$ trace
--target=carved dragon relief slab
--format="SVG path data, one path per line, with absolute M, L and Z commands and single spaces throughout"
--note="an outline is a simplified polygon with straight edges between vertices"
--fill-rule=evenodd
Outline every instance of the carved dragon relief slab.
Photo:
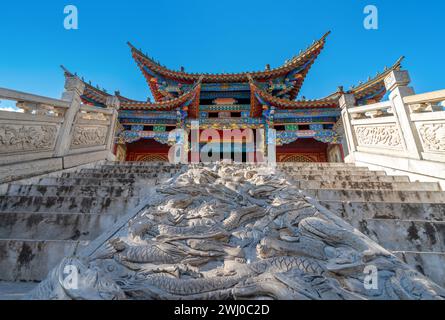
M 445 152 L 445 123 L 426 123 L 422 124 L 418 127 L 418 131 L 421 138 L 423 147 L 425 151 L 430 152 Z
M 381 147 L 394 149 L 403 150 L 404 148 L 401 136 L 400 131 L 395 125 L 380 125 L 378 126 L 358 126 L 354 127 L 357 141 L 360 146 L 373 147 Z
M 75 127 L 72 140 L 71 147 L 73 149 L 89 147 L 105 145 L 108 131 L 108 127 L 102 126 L 79 126 L 79 125 Z
M 54 150 L 58 128 L 54 125 L 18 125 L 0 124 L 0 154 L 21 152 L 44 151 Z
M 211 167 L 194 166 L 156 189 L 151 205 L 145 209 L 115 236 L 88 258 L 67 258 L 26 298 L 33 299 L 299 299 L 445 299 L 445 291 L 333 214 L 303 195 L 285 174 L 263 167 L 218 164 Z M 64 271 L 68 265 L 79 270 L 76 289 L 64 280 Z M 374 266 L 378 271 L 374 289 L 366 286 L 366 268 Z

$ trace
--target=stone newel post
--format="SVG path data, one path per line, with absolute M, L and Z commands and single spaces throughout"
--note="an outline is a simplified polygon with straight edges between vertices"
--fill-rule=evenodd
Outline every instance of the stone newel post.
M 417 159 L 421 159 L 421 153 L 418 147 L 421 145 L 419 138 L 415 134 L 416 131 L 415 124 L 411 119 L 411 114 L 408 106 L 403 101 L 404 97 L 414 95 L 414 89 L 408 86 L 411 80 L 407 71 L 392 71 L 385 79 L 385 84 L 386 88 L 390 93 L 389 98 L 392 105 L 394 114 L 398 121 L 403 138 L 405 142 L 407 155 L 408 158 Z
M 107 149 L 111 154 L 113 151 L 114 143 L 116 134 L 118 117 L 118 111 L 120 108 L 120 103 L 119 99 L 115 96 L 112 96 L 107 98 L 106 104 L 107 108 L 112 109 L 113 113 L 110 120 L 110 128 L 108 134 L 109 135 L 107 139 Z
M 357 149 L 357 142 L 354 133 L 352 129 L 351 119 L 351 115 L 349 114 L 348 109 L 355 107 L 356 102 L 355 98 L 353 94 L 343 94 L 340 98 L 339 102 L 341 110 L 343 125 L 344 123 L 344 130 L 347 144 L 349 153 L 349 156 L 353 156 L 354 153 Z
M 85 88 L 85 84 L 77 77 L 67 77 L 65 83 L 65 91 L 62 96 L 62 100 L 70 102 L 70 106 L 64 115 L 64 120 L 60 130 L 55 150 L 55 156 L 59 157 L 63 156 L 67 154 L 69 150 L 71 142 L 72 131 L 75 120 L 81 106 L 81 96 L 83 93 Z
M 268 129 L 268 133 L 267 150 L 267 157 L 268 165 L 274 167 L 276 167 L 276 160 L 277 162 L 276 155 L 276 149 L 277 131 L 274 129 Z

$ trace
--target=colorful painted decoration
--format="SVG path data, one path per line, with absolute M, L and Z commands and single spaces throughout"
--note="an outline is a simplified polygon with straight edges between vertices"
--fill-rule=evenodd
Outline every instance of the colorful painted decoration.
M 286 130 L 287 131 L 297 131 L 298 129 L 298 125 L 287 125 L 285 126 Z
M 299 96 L 302 86 L 312 66 L 316 61 L 326 44 L 328 33 L 298 55 L 275 68 L 269 65 L 264 71 L 219 74 L 203 73 L 187 73 L 183 67 L 178 72 L 165 67 L 129 44 L 133 58 L 145 79 L 154 100 L 139 101 L 127 98 L 116 92 L 114 96 L 85 82 L 85 88 L 81 96 L 83 104 L 118 110 L 118 119 L 123 129 L 117 134 L 119 143 L 131 144 L 143 139 L 151 139 L 163 145 L 169 145 L 178 141 L 186 144 L 187 137 L 178 137 L 167 131 L 173 128 L 190 130 L 192 122 L 198 122 L 200 130 L 209 129 L 223 130 L 234 129 L 264 129 L 265 142 L 272 139 L 268 132 L 268 127 L 277 129 L 276 136 L 277 145 L 284 147 L 301 139 L 306 139 L 307 144 L 318 144 L 322 143 L 339 144 L 343 138 L 332 129 L 342 116 L 339 101 L 343 94 L 353 95 L 359 105 L 379 101 L 386 95 L 384 79 L 390 72 L 401 68 L 401 58 L 392 67 L 347 92 L 341 87 L 327 97 L 312 100 Z M 64 69 L 66 78 L 78 76 Z M 298 155 L 298 150 L 287 150 L 289 154 Z M 158 148 L 152 153 L 160 154 Z M 306 142 L 299 141 L 296 146 Z
M 154 126 L 154 132 L 165 132 L 166 130 L 166 126 Z

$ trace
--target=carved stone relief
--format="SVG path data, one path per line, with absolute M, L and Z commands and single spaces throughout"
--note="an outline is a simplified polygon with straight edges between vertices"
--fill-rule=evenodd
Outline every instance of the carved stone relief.
M 357 141 L 360 146 L 375 147 L 382 147 L 395 149 L 402 150 L 403 146 L 399 129 L 393 125 L 380 125 L 378 126 L 357 126 L 354 128 L 356 133 Z
M 52 150 L 55 144 L 57 132 L 57 126 L 53 125 L 12 125 L 0 124 L 0 153 L 4 154 L 9 153 L 33 151 L 45 151 Z
M 425 124 L 420 125 L 418 130 L 422 141 L 423 147 L 425 151 L 434 152 L 445 152 L 445 123 L 431 123 Z
M 80 119 L 88 120 L 92 120 L 107 121 L 108 119 L 108 118 L 105 114 L 101 113 L 87 112 L 82 111 L 79 115 L 82 118 Z
M 66 259 L 26 298 L 33 299 L 168 299 L 180 300 L 211 299 L 304 299 L 445 299 L 445 290 L 429 280 L 332 213 L 302 195 L 294 183 L 285 174 L 266 167 L 217 164 L 210 166 L 191 166 L 185 173 L 179 174 L 167 183 L 154 188 L 150 198 L 151 203 L 110 240 L 88 257 Z M 63 271 L 68 265 L 79 270 L 77 288 L 73 289 L 63 281 Z M 372 267 L 377 270 L 375 286 L 368 288 L 366 267 Z
M 72 148 L 81 148 L 88 147 L 105 145 L 108 131 L 108 127 L 102 127 L 96 126 L 92 127 L 86 126 L 75 126 L 72 142 Z

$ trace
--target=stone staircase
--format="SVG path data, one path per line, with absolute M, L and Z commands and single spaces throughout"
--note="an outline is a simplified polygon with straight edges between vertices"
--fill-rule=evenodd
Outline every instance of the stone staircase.
M 74 172 L 67 172 L 54 176 L 47 176 L 31 182 L 13 183 L 8 185 L 6 193 L 0 197 L 0 281 L 38 281 L 44 279 L 48 273 L 63 257 L 73 255 L 113 225 L 121 217 L 137 206 L 146 195 L 146 186 L 157 184 L 188 168 L 164 163 L 106 163 L 90 168 L 80 169 Z M 290 163 L 278 165 L 278 170 L 285 173 L 301 189 L 370 237 L 439 284 L 445 287 L 445 194 L 437 183 L 410 182 L 408 177 L 398 176 L 387 176 L 384 172 L 372 171 L 349 164 L 319 163 Z
M 4 194 L 0 196 L 0 281 L 38 281 L 44 279 L 52 268 L 58 264 L 63 257 L 73 255 L 112 226 L 122 216 L 128 213 L 133 208 L 137 207 L 146 194 L 144 186 L 158 184 L 161 180 L 169 178 L 181 170 L 181 166 L 176 166 L 165 163 L 151 163 L 144 166 L 114 163 L 99 165 L 90 169 L 80 169 L 74 172 L 61 173 L 56 176 L 34 179 L 30 182 L 14 183 L 8 185 Z
M 365 234 L 441 285 L 445 286 L 445 194 L 438 183 L 422 182 L 410 182 L 409 177 L 397 176 L 387 176 L 385 172 L 371 171 L 366 168 L 360 168 L 350 164 L 281 164 L 278 168 L 290 177 L 309 195 L 320 201 L 323 205 L 343 218 Z

